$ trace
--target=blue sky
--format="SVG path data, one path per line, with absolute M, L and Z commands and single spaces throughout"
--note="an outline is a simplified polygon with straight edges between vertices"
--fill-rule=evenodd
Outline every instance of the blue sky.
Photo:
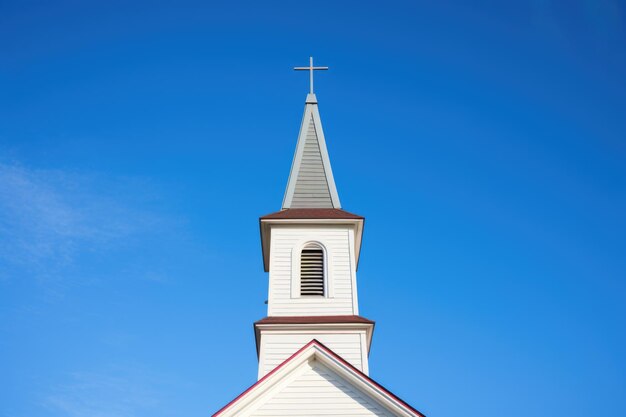
M 252 322 L 264 316 L 268 276 L 263 272 L 257 217 L 280 208 L 308 87 L 307 75 L 290 70 L 312 56 L 332 69 L 316 77 L 316 89 L 335 177 L 344 208 L 367 217 L 358 281 L 361 313 L 377 322 L 370 360 L 371 376 L 430 417 L 560 415 L 626 415 L 626 81 L 626 4 L 612 0 L 534 1 L 510 2 L 170 2 L 1 2 L 0 12 L 0 417 L 96 416 L 109 417 L 209 416 L 255 381 L 257 368 Z

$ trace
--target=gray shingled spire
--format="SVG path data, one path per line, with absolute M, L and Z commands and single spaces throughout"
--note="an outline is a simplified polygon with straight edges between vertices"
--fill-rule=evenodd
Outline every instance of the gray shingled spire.
M 306 101 L 304 114 L 285 195 L 282 209 L 297 208 L 341 208 L 333 176 L 325 141 L 315 94 L 308 94 Z

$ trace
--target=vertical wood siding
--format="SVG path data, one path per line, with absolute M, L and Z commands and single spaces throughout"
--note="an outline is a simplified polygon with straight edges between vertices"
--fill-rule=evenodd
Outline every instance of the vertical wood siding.
M 268 416 L 277 417 L 281 416 L 298 417 L 324 416 L 329 417 L 352 417 L 377 416 L 392 417 L 393 415 L 372 399 L 356 389 L 349 383 L 338 375 L 317 361 L 313 361 L 312 365 L 261 406 L 249 415 L 256 417 Z
M 353 304 L 353 298 L 352 273 L 354 269 L 350 263 L 353 258 L 350 240 L 351 227 L 347 226 L 300 226 L 276 225 L 272 227 L 271 240 L 271 249 L 269 280 L 268 316 L 315 316 L 348 315 L 357 314 Z M 328 273 L 333 275 L 328 281 L 333 286 L 329 290 L 333 297 L 310 296 L 306 297 L 292 297 L 292 251 L 297 250 L 298 244 L 304 241 L 313 241 L 320 242 L 326 249 L 328 253 Z

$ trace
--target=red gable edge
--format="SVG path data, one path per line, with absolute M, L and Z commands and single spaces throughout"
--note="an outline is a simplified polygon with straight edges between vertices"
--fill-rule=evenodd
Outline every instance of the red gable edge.
M 426 417 L 424 414 L 417 410 L 388 390 L 371 378 L 356 368 L 330 349 L 316 339 L 313 339 L 263 377 L 230 402 L 215 413 L 211 417 L 217 417 L 227 409 L 238 401 L 249 392 L 272 375 L 298 355 L 312 345 L 316 345 L 356 373 L 358 374 L 387 394 L 402 405 L 422 417 Z
M 342 219 L 363 220 L 364 217 L 339 209 L 319 208 L 295 208 L 293 209 L 287 209 L 272 213 L 261 217 L 260 220 L 283 219 Z
M 320 342 L 315 339 L 311 342 L 313 342 L 332 356 L 341 362 L 355 372 L 380 389 L 386 393 L 395 400 L 404 406 L 417 414 L 422 417 L 427 417 L 422 413 L 414 408 L 394 394 L 381 385 L 348 362 L 329 348 Z
M 266 317 L 255 322 L 254 325 L 273 324 L 315 324 L 338 323 L 352 323 L 375 324 L 375 322 L 357 315 L 345 315 L 341 316 L 278 316 Z
M 214 414 L 213 413 L 212 417 L 216 417 L 218 416 L 227 409 L 234 404 L 246 394 L 256 387 L 258 385 L 275 373 L 281 368 L 289 362 L 295 357 L 317 341 L 314 339 L 308 343 L 293 354 L 279 365 L 256 382 L 230 402 L 223 407 Z

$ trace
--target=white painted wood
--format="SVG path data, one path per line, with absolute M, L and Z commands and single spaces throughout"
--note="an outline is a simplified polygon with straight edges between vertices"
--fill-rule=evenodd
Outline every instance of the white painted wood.
M 367 375 L 369 375 L 369 366 L 368 362 L 369 350 L 370 346 L 368 342 L 366 332 L 361 332 L 360 335 L 361 357 L 362 368 L 361 371 Z M 371 338 L 371 333 L 370 336 Z
M 350 270 L 352 282 L 352 298 L 354 315 L 359 315 L 359 308 L 357 290 L 357 286 L 356 273 L 358 261 L 357 259 L 358 253 L 359 248 L 355 244 L 355 229 L 351 228 L 349 232 L 350 262 Z
M 366 340 L 366 331 L 354 329 L 328 330 L 307 330 L 301 329 L 286 331 L 262 331 L 259 355 L 259 369 L 258 378 L 261 378 L 271 371 L 312 340 L 316 339 L 339 355 L 356 368 L 367 374 L 368 368 L 368 349 L 367 344 L 362 342 Z
M 261 219 L 261 238 L 263 257 L 264 270 L 269 273 L 271 250 L 270 239 L 271 241 L 272 228 L 276 225 L 299 225 L 305 227 L 311 225 L 315 226 L 326 225 L 341 225 L 348 226 L 353 230 L 354 238 L 352 245 L 355 255 L 353 261 L 355 271 L 358 271 L 358 264 L 362 240 L 364 223 L 363 219 L 338 219 Z
M 314 341 L 305 346 L 289 359 L 243 393 L 235 400 L 213 415 L 213 417 L 241 417 L 271 415 L 278 417 L 297 416 L 352 416 L 423 417 L 420 413 L 383 388 L 364 374 L 357 371 L 328 349 Z M 301 404 L 297 393 L 301 393 L 303 401 L 310 401 L 306 406 Z M 311 403 L 310 398 L 317 398 L 316 404 Z M 276 405 L 281 403 L 285 404 L 284 409 Z M 328 406 L 335 402 L 337 407 Z M 288 398 L 287 392 L 293 398 Z
M 354 315 L 358 314 L 355 285 L 356 279 L 354 245 L 354 226 L 349 224 L 325 225 L 308 224 L 304 225 L 278 224 L 272 226 L 270 249 L 268 316 L 315 316 Z M 307 242 L 317 242 L 326 250 L 327 276 L 327 297 L 315 296 L 299 296 L 299 269 L 298 260 L 300 248 Z
M 288 416 L 292 417 L 303 416 L 352 417 L 375 416 L 391 417 L 395 416 L 373 399 L 357 389 L 340 376 L 318 361 L 313 360 L 309 363 L 300 374 L 277 392 L 270 398 L 249 414 L 251 417 L 280 416 Z

